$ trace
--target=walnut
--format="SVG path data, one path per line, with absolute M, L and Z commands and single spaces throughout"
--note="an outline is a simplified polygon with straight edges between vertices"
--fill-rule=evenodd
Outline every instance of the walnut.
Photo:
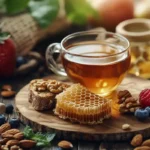
M 59 82 L 55 80 L 53 80 L 47 84 L 47 89 L 52 93 L 57 94 L 63 91 L 64 90 L 69 87 L 67 84 Z
M 37 80 L 33 80 L 30 82 L 30 86 L 32 85 L 34 90 L 38 92 L 44 92 L 46 91 L 56 95 L 56 94 L 60 94 L 58 93 L 62 92 L 70 86 L 70 85 L 54 80 L 50 80 L 36 79 Z
M 42 80 L 37 80 L 39 81 L 36 80 L 34 80 L 30 82 L 33 86 L 34 90 L 41 92 L 43 92 L 47 90 L 47 85 L 46 81 Z
M 61 87 L 57 88 L 52 87 L 48 89 L 50 90 L 49 91 L 52 93 L 57 94 L 63 91 L 63 89 Z
M 38 88 L 37 86 L 37 91 L 41 91 L 40 92 L 48 90 L 47 89 L 47 88 L 43 86 L 39 86 Z
M 69 87 L 71 86 L 67 84 L 62 84 L 62 86 L 60 86 L 64 89 L 62 90 L 65 90 Z
M 125 91 L 119 91 L 117 97 L 118 95 L 118 102 L 119 104 L 124 102 L 128 97 L 132 97 L 131 93 L 127 90 L 123 90 Z

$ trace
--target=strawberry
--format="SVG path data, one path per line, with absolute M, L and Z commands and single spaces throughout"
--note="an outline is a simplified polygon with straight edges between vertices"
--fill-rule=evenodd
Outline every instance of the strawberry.
M 142 90 L 139 96 L 139 99 L 141 106 L 145 108 L 145 107 L 150 106 L 150 89 L 145 89 L 143 90 Z
M 4 33 L 0 32 L 0 77 L 9 77 L 13 75 L 15 69 L 16 59 L 16 51 L 14 43 L 10 38 L 10 35 L 8 33 Z

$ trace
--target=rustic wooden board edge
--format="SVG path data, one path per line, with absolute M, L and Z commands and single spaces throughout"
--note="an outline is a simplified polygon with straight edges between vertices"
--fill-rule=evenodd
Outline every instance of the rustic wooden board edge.
M 33 128 L 34 132 L 35 131 L 45 132 L 56 133 L 56 138 L 59 139 L 73 140 L 77 140 L 94 141 L 112 141 L 110 142 L 117 141 L 128 141 L 132 139 L 136 134 L 142 134 L 143 136 L 143 138 L 148 138 L 150 135 L 150 128 L 148 128 L 144 130 L 134 132 L 126 133 L 126 132 L 118 134 L 119 135 L 113 134 L 109 134 L 105 135 L 101 134 L 93 134 L 81 133 L 77 133 L 69 131 L 64 131 L 53 129 L 43 125 L 41 125 L 35 122 L 30 120 L 25 117 L 20 113 L 18 113 L 19 115 L 20 120 L 25 124 L 28 125 Z
M 56 137 L 59 139 L 66 139 L 79 140 L 96 141 L 125 141 L 130 139 L 135 135 L 139 133 L 143 134 L 143 137 L 146 138 L 150 136 L 150 125 L 149 127 L 138 131 L 134 131 L 118 133 L 116 136 L 116 133 L 112 134 L 98 134 L 84 133 L 81 131 L 82 132 L 65 131 L 60 130 L 48 127 L 44 125 L 38 123 L 25 116 L 18 110 L 19 115 L 20 119 L 23 123 L 28 125 L 32 127 L 33 129 L 37 131 L 48 132 L 56 132 Z M 16 100 L 17 98 L 17 97 L 20 93 L 23 90 L 21 89 L 19 93 L 16 96 Z M 134 76 L 132 76 L 130 77 L 134 79 Z M 144 81 L 146 80 L 141 79 Z

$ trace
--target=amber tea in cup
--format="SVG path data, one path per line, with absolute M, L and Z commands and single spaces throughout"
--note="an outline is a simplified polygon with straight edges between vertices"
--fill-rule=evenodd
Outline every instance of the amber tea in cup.
M 46 56 L 48 66 L 52 70 L 57 74 L 66 75 L 74 82 L 80 83 L 86 87 L 91 91 L 102 96 L 109 95 L 112 91 L 116 89 L 123 79 L 128 69 L 130 64 L 130 60 L 129 43 L 127 39 L 119 35 L 114 33 L 104 32 L 97 32 L 90 31 L 86 32 L 81 32 L 72 34 L 68 36 L 62 40 L 61 45 L 57 43 L 52 45 L 47 49 Z M 65 72 L 60 68 L 58 66 L 52 57 L 53 53 L 58 51 L 60 51 L 61 58 L 62 62 Z

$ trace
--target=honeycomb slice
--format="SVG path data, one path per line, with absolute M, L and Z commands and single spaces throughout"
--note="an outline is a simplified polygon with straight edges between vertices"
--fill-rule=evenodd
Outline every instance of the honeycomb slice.
M 108 118 L 111 116 L 111 100 L 107 99 L 104 98 L 94 94 L 87 90 L 86 88 L 79 84 L 74 84 L 65 91 L 61 93 L 56 96 L 57 102 L 55 110 L 55 114 L 59 116 L 60 118 L 65 119 L 69 119 L 74 122 L 78 122 L 82 124 L 98 124 L 103 122 L 103 119 Z

